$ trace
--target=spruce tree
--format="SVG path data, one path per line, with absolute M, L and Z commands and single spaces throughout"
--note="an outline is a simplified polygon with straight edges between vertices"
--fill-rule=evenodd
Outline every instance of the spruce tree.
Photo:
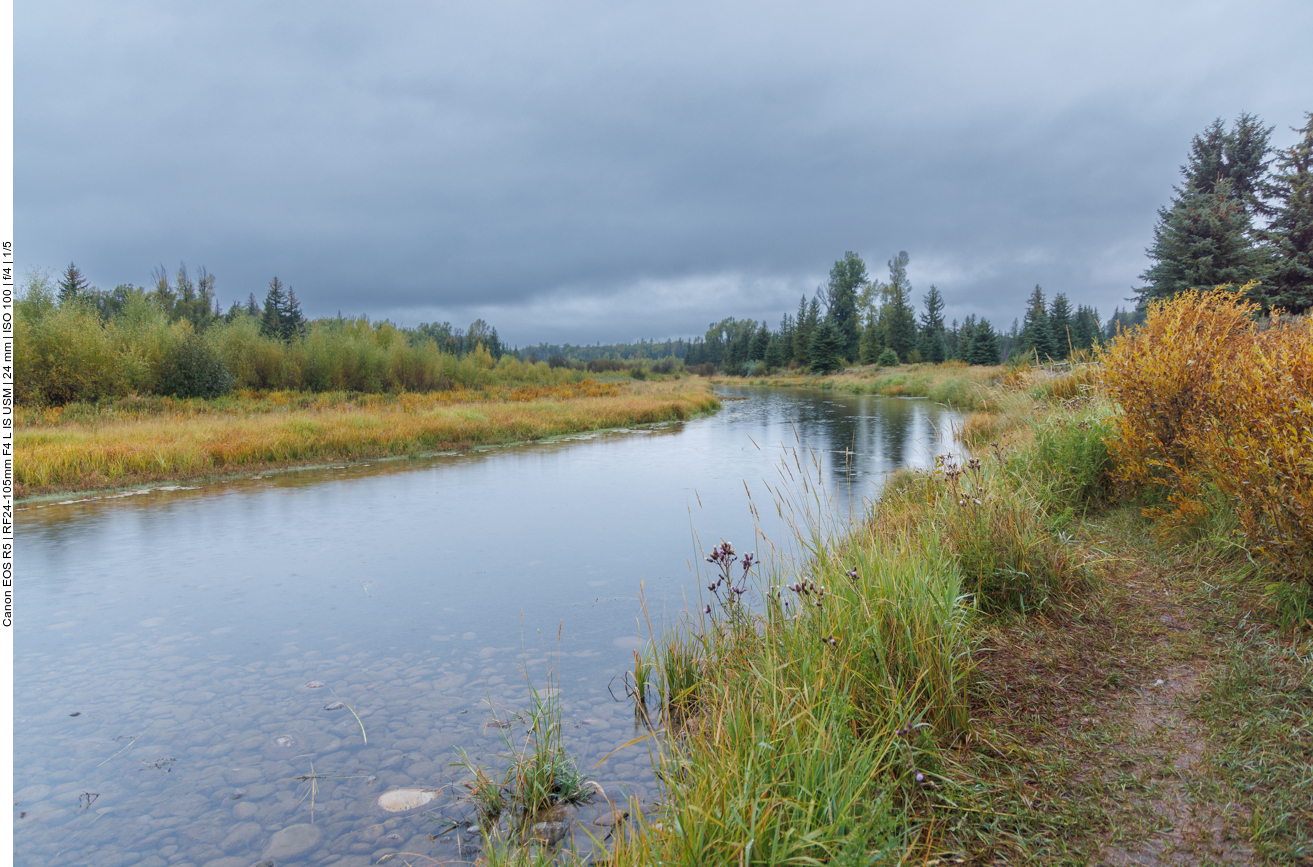
M 995 365 L 1000 363 L 1000 354 L 997 335 L 988 320 L 982 318 L 974 328 L 970 344 L 969 355 L 965 360 L 972 365 Z
M 1221 179 L 1211 192 L 1191 192 L 1182 197 L 1169 209 L 1159 209 L 1160 223 L 1154 230 L 1154 245 L 1146 252 L 1155 263 L 1140 276 L 1147 284 L 1139 291 L 1142 301 L 1165 299 L 1190 289 L 1232 284 L 1238 287 L 1264 277 L 1263 253 L 1254 246 L 1251 237 L 1252 222 L 1244 204 L 1232 194 L 1230 179 Z
M 1056 357 L 1057 351 L 1051 328 L 1044 293 L 1037 284 L 1028 301 L 1028 306 L 1025 314 L 1023 327 L 1014 353 L 1042 362 Z
M 933 283 L 924 299 L 925 312 L 922 316 L 919 346 L 922 361 L 941 363 L 946 358 L 944 337 L 943 298 Z
M 809 317 L 807 299 L 804 294 L 801 299 L 794 329 L 793 358 L 795 365 L 804 369 L 810 366 L 810 358 L 808 351 L 814 319 Z
M 75 301 L 82 297 L 88 290 L 88 283 L 74 263 L 71 261 L 58 284 L 58 296 L 60 303 Z
M 280 332 L 284 341 L 289 341 L 301 337 L 306 325 L 306 321 L 297 298 L 293 290 L 289 288 L 285 305 L 281 318 L 281 327 Z M 490 338 L 484 346 L 491 352 L 494 347 L 500 355 L 500 346 L 496 339 L 495 329 L 491 331 Z
M 283 339 L 283 318 L 287 302 L 287 295 L 279 279 L 275 276 L 271 282 L 269 290 L 264 301 L 260 332 L 264 336 L 276 339 Z
M 839 354 L 840 346 L 838 333 L 831 318 L 827 317 L 818 323 L 813 330 L 808 351 L 811 371 L 821 373 L 827 373 L 840 367 Z
M 1052 301 L 1049 312 L 1049 329 L 1053 339 L 1056 359 L 1066 360 L 1074 342 L 1071 334 L 1073 323 L 1071 308 L 1065 293 L 1057 293 Z
M 916 344 L 916 322 L 910 299 L 911 286 L 906 273 L 909 257 L 905 251 L 901 251 L 896 257 L 888 262 L 890 281 L 884 288 L 884 303 L 882 309 L 885 331 L 884 337 L 886 345 L 897 353 L 900 360 L 905 362 Z
M 836 330 L 840 345 L 840 354 L 849 359 L 858 358 L 861 324 L 857 308 L 858 293 L 867 283 L 867 269 L 862 259 L 851 251 L 845 253 L 844 258 L 835 262 L 831 270 L 825 294 L 828 300 L 829 316 Z
M 1267 281 L 1265 307 L 1280 308 L 1292 313 L 1303 313 L 1313 309 L 1313 112 L 1309 112 L 1305 127 L 1296 130 L 1303 137 L 1288 149 L 1279 152 L 1269 190 L 1275 202 L 1272 220 L 1264 234 L 1274 256 L 1273 269 Z
M 885 348 L 883 340 L 882 330 L 879 322 L 874 315 L 868 315 L 866 324 L 863 330 L 859 350 L 859 360 L 861 364 L 866 365 L 875 364 L 881 352 Z
M 1188 163 L 1180 168 L 1185 183 L 1176 189 L 1172 204 L 1159 210 L 1153 245 L 1146 252 L 1154 264 L 1140 276 L 1148 284 L 1138 290 L 1142 305 L 1146 300 L 1165 299 L 1187 289 L 1232 284 L 1238 285 L 1264 280 L 1266 265 L 1264 251 L 1257 249 L 1254 218 L 1271 213 L 1263 198 L 1272 127 L 1264 127 L 1256 116 L 1242 113 L 1230 132 L 1219 118 L 1192 140 Z M 1266 291 L 1259 287 L 1254 294 L 1261 301 Z

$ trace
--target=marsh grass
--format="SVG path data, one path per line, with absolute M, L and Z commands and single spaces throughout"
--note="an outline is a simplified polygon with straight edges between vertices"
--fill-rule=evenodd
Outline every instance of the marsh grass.
M 278 393 L 205 401 L 178 401 L 162 398 L 30 413 L 16 432 L 15 473 L 19 497 L 53 491 L 97 489 L 167 479 L 183 479 L 322 461 L 419 454 L 473 446 L 524 441 L 579 432 L 688 418 L 718 408 L 720 402 L 703 384 L 681 382 L 620 385 L 593 382 L 545 389 L 515 390 L 499 399 L 453 401 L 450 393 L 385 396 L 320 396 Z
M 924 397 L 958 409 L 975 410 L 987 407 L 991 399 L 991 386 L 1003 372 L 1001 367 L 968 366 L 959 362 L 946 362 L 938 365 L 928 363 L 907 365 L 893 368 L 873 366 L 849 368 L 830 375 L 785 374 L 751 379 L 750 383 L 763 385 L 811 387 L 851 394 L 874 394 L 898 397 Z M 744 379 L 726 377 L 716 380 L 728 384 L 744 384 Z

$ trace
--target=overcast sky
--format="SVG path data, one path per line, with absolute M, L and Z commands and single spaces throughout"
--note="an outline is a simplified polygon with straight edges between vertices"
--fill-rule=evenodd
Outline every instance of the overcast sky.
M 22 0 L 15 5 L 15 220 L 19 263 L 56 272 L 73 259 L 95 285 L 146 284 L 154 267 L 203 266 L 216 275 L 220 300 L 263 296 L 272 275 L 293 286 L 310 316 L 363 313 L 401 323 L 487 318 L 509 343 L 618 341 L 699 334 L 725 315 L 778 321 L 850 249 L 881 277 L 892 254 L 907 249 L 916 297 L 937 283 L 953 318 L 976 312 L 1007 328 L 1036 284 L 1109 314 L 1138 284 L 1158 207 L 1168 201 L 1191 137 L 1214 118 L 1257 112 L 1287 145 L 1313 103 L 1313 2 L 1285 2 L 913 3 L 435 2 L 177 3 Z

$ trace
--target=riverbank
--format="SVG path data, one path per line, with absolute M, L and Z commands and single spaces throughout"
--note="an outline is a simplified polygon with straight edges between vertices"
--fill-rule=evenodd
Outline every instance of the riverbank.
M 626 680 L 655 684 L 653 702 L 636 701 L 636 711 L 661 723 L 648 741 L 665 792 L 609 846 L 609 865 L 675 864 L 1303 864 L 1313 856 L 1313 609 L 1307 583 L 1278 552 L 1308 544 L 1307 531 L 1288 525 L 1282 536 L 1256 536 L 1244 506 L 1210 481 L 1223 465 L 1195 463 L 1183 477 L 1143 475 L 1164 466 L 1153 450 L 1180 447 L 1143 427 L 1169 423 L 1178 437 L 1226 435 L 1239 415 L 1229 402 L 1271 392 L 1279 411 L 1308 412 L 1313 400 L 1296 364 L 1243 365 L 1246 355 L 1285 345 L 1308 359 L 1308 343 L 1242 325 L 1220 338 L 1197 326 L 1222 306 L 1209 298 L 1183 329 L 1154 319 L 1098 364 L 1060 375 L 1042 372 L 999 377 L 966 424 L 978 457 L 942 461 L 933 473 L 903 472 L 892 477 L 867 517 L 850 526 L 834 522 L 813 481 L 820 465 L 799 454 L 776 498 L 798 520 L 802 560 L 745 566 L 743 552 L 721 545 L 711 552 L 700 612 L 663 630 Z M 1244 431 L 1274 438 L 1253 459 L 1310 446 L 1308 429 L 1264 424 L 1253 406 Z M 1269 370 L 1270 378 L 1247 389 L 1213 388 L 1200 369 L 1217 356 L 1242 365 L 1209 371 L 1222 384 L 1237 370 Z M 1271 508 L 1298 501 L 1310 484 L 1307 466 L 1281 477 L 1263 495 Z M 528 852 L 493 842 L 485 864 L 537 864 Z M 1185 414 L 1164 422 L 1160 404 Z
M 747 378 L 720 376 L 711 379 L 718 384 L 817 388 L 851 394 L 873 394 L 895 397 L 925 397 L 957 409 L 972 410 L 980 409 L 989 398 L 991 386 L 1004 375 L 1005 368 L 1001 366 L 971 366 L 958 362 L 948 362 L 941 364 L 925 363 L 886 367 L 872 365 L 850 368 L 823 375 L 802 373 Z
M 19 410 L 15 441 L 16 497 L 25 498 L 48 493 L 96 490 L 162 482 L 179 481 L 310 464 L 418 454 L 534 440 L 575 433 L 685 419 L 717 410 L 720 402 L 705 382 L 690 380 L 639 383 L 589 381 L 483 392 L 458 391 L 383 395 L 244 392 L 215 400 L 152 398 L 72 405 L 48 410 Z

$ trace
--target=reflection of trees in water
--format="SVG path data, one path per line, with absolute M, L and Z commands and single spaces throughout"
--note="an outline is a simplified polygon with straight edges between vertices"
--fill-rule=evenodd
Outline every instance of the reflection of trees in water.
M 794 403 L 790 408 L 796 413 L 794 423 L 803 442 L 824 454 L 824 470 L 843 486 L 858 484 L 903 466 L 927 466 L 935 454 L 949 447 L 947 442 L 949 413 L 940 406 L 926 402 L 866 396 L 848 398 L 819 396 L 810 401 Z

